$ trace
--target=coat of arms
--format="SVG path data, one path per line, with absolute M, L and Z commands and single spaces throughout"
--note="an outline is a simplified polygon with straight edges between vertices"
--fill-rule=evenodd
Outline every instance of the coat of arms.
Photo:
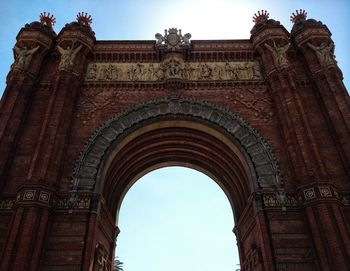
M 175 28 L 170 28 L 169 30 L 165 30 L 164 36 L 159 33 L 156 34 L 155 37 L 157 39 L 156 44 L 157 47 L 174 48 L 188 47 L 190 46 L 190 42 L 191 34 L 189 33 L 184 34 L 186 35 L 182 35 L 181 30 L 182 29 L 178 30 Z

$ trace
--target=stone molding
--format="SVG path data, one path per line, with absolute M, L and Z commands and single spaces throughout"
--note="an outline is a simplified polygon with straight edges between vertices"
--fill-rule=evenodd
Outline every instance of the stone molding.
M 30 189 L 25 189 L 17 194 L 17 196 L 0 200 L 0 211 L 9 211 L 13 210 L 16 205 L 21 204 L 40 204 L 38 205 L 49 207 L 57 211 L 66 210 L 84 210 L 86 211 L 90 209 L 91 203 L 93 200 L 93 195 L 84 193 L 80 193 L 75 199 L 73 203 L 70 200 L 70 194 L 59 195 L 35 188 Z
M 94 52 L 105 52 L 116 51 L 120 52 L 120 50 L 130 51 L 131 50 L 139 50 L 143 52 L 147 51 L 153 51 L 155 46 L 156 41 L 143 40 L 145 41 L 131 41 L 133 40 L 119 41 L 99 40 L 95 43 Z M 191 40 L 192 49 L 202 50 L 216 50 L 220 51 L 225 50 L 252 50 L 252 43 L 248 40 L 222 40 L 218 41 L 212 40 Z
M 289 208 L 300 208 L 306 204 L 313 203 L 320 200 L 335 201 L 342 204 L 340 206 L 350 207 L 350 193 L 343 193 L 337 192 L 337 190 L 330 186 L 322 185 L 321 186 L 305 188 L 296 193 L 286 193 L 285 202 L 285 206 Z M 71 201 L 71 194 L 63 194 L 57 195 L 53 193 L 48 196 L 53 198 L 50 205 L 55 211 L 67 211 L 71 210 L 78 211 L 85 211 L 90 210 L 91 205 L 96 199 L 94 194 L 81 192 L 76 194 L 74 201 Z M 42 201 L 47 204 L 47 198 L 40 196 L 47 192 L 32 188 L 29 192 L 33 192 L 34 195 L 40 195 L 38 197 L 34 198 L 27 195 L 25 200 L 21 198 L 25 195 L 21 193 L 16 197 L 14 196 L 0 200 L 0 211 L 12 211 L 15 206 L 21 200 L 28 203 L 38 201 Z M 276 209 L 280 210 L 281 205 L 275 193 L 268 192 L 262 193 L 263 205 L 264 209 Z M 24 191 L 28 193 L 28 188 Z
M 126 111 L 119 113 L 103 123 L 92 135 L 85 144 L 83 149 L 76 160 L 72 177 L 72 186 L 71 193 L 73 195 L 80 191 L 101 194 L 101 191 L 94 191 L 97 178 L 97 174 L 101 166 L 104 156 L 108 149 L 118 137 L 126 132 L 135 125 L 147 120 L 155 119 L 158 117 L 163 117 L 176 118 L 180 119 L 185 117 L 191 118 L 195 121 L 209 122 L 222 129 L 235 138 L 245 153 L 253 167 L 252 174 L 256 176 L 256 181 L 253 185 L 255 191 L 259 191 L 266 190 L 279 192 L 283 191 L 282 179 L 277 160 L 268 144 L 258 131 L 252 127 L 236 113 L 233 113 L 224 108 L 208 102 L 200 102 L 193 99 L 187 99 L 174 97 L 172 98 L 148 101 Z
M 49 190 L 44 188 L 34 187 L 28 186 L 30 187 L 24 187 L 18 192 L 16 196 L 15 205 L 37 204 L 41 206 L 48 207 L 52 207 L 52 204 L 54 200 L 54 194 L 53 192 Z
M 288 207 L 298 208 L 311 203 L 314 203 L 321 200 L 324 201 L 334 201 L 341 202 L 343 206 L 350 206 L 350 193 L 341 193 L 337 191 L 337 189 L 330 185 L 326 184 L 322 184 L 318 185 L 313 185 L 299 189 L 296 193 L 290 193 L 286 194 L 285 202 L 285 206 Z M 282 207 L 275 193 L 264 193 L 263 196 L 263 204 L 265 209 L 276 208 Z

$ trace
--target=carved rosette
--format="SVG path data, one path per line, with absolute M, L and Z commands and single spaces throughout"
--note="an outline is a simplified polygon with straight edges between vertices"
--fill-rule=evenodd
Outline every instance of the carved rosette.
M 335 201 L 344 205 L 350 205 L 350 197 L 348 193 L 343 194 L 339 194 L 337 190 L 333 186 L 326 184 L 318 185 L 306 187 L 294 193 L 290 193 L 286 194 L 285 202 L 285 206 L 291 208 L 298 208 L 305 205 L 312 204 L 316 201 Z M 264 208 L 280 208 L 281 204 L 276 194 L 274 193 L 264 193 L 263 196 L 263 200 Z
M 34 204 L 47 207 L 53 207 L 54 197 L 54 195 L 52 191 L 42 188 L 30 187 L 26 187 L 22 189 L 21 189 L 17 195 L 16 196 L 15 204 L 18 205 L 18 204 L 23 205 L 30 204 Z

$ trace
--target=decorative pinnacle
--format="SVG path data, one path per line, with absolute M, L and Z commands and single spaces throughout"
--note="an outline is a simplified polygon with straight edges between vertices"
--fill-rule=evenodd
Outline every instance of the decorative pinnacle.
M 49 13 L 43 12 L 44 13 L 40 13 L 39 19 L 40 17 L 40 22 L 42 25 L 51 27 L 56 23 L 56 19 L 55 19 L 54 15 L 53 15 L 48 12 Z
M 79 23 L 85 26 L 90 26 L 91 22 L 92 24 L 92 19 L 91 15 L 89 15 L 85 12 L 86 13 L 82 12 L 79 12 L 76 17 L 78 22 Z
M 269 13 L 265 10 L 260 10 L 262 11 L 258 11 L 258 15 L 255 13 L 253 17 L 253 21 L 255 24 L 255 25 L 259 24 L 263 24 L 263 23 L 267 22 L 267 21 L 269 18 Z
M 290 19 L 294 24 L 305 21 L 307 17 L 307 12 L 304 12 L 306 11 L 301 9 L 299 10 L 300 11 L 296 10 L 296 14 L 294 13 L 291 14 L 293 15 L 289 17 L 292 19 Z

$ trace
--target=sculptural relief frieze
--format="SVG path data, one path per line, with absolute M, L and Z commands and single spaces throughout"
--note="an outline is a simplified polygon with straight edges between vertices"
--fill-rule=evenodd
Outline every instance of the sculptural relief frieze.
M 174 57 L 159 63 L 100 63 L 94 62 L 89 64 L 86 74 L 85 81 L 155 81 L 164 80 L 170 78 L 178 78 L 191 81 L 214 80 L 235 80 L 239 81 L 244 80 L 261 80 L 262 76 L 258 62 L 202 62 L 198 63 L 192 62 L 185 62 L 181 59 Z

